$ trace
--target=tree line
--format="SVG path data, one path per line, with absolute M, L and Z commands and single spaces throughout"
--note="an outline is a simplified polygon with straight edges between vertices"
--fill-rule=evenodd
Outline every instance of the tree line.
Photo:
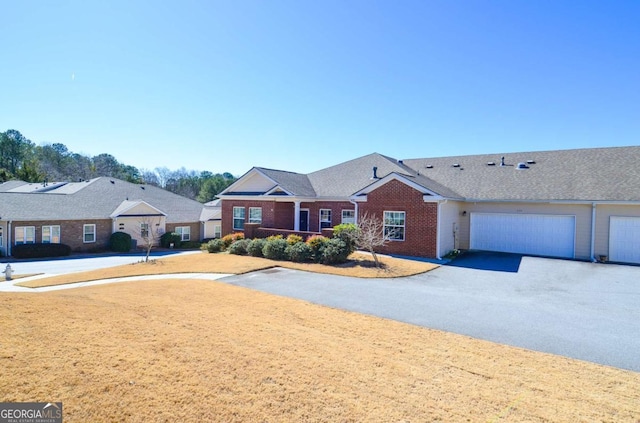
M 142 183 L 158 186 L 172 192 L 204 203 L 213 200 L 215 196 L 235 181 L 235 177 L 227 172 L 222 173 L 188 170 L 183 167 L 177 170 L 171 170 L 165 167 L 160 167 L 153 169 L 140 169 L 120 162 L 110 154 L 105 153 L 91 157 L 72 152 L 63 143 L 45 143 L 38 146 L 15 129 L 0 132 L 0 182 L 17 179 L 28 182 L 59 181 L 72 181 L 87 180 L 101 176 L 113 177 L 135 183 Z

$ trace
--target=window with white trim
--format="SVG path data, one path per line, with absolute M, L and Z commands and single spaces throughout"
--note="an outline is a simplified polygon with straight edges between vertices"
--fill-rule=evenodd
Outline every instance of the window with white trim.
M 0 249 L 2 248 L 4 244 L 3 243 L 3 228 L 4 227 L 0 226 Z
M 250 207 L 249 210 L 249 223 L 256 223 L 261 224 L 262 222 L 262 208 L 260 207 Z
M 92 243 L 96 242 L 96 225 L 94 224 L 84 224 L 83 227 L 83 243 Z
M 149 236 L 149 223 L 141 223 L 140 226 L 140 234 L 142 238 L 148 238 Z
M 245 216 L 245 208 L 243 207 L 233 207 L 233 230 L 244 230 Z
M 14 241 L 15 245 L 26 244 L 35 244 L 35 226 L 26 226 L 24 227 L 15 227 L 15 236 Z
M 405 229 L 406 213 L 403 211 L 384 211 L 384 237 L 389 240 L 394 241 L 404 241 L 405 237 Z
M 42 226 L 42 243 L 60 243 L 60 225 L 52 225 L 50 226 Z
M 342 210 L 342 214 L 341 223 L 344 224 L 355 224 L 355 210 Z
M 183 226 L 185 227 L 176 227 L 176 228 L 175 232 L 181 236 L 181 241 L 190 241 L 190 229 L 192 229 L 188 226 Z
M 221 238 L 221 225 L 214 225 L 214 235 L 213 233 L 214 238 Z
M 328 228 L 332 228 L 331 221 L 331 209 L 320 209 L 319 213 L 320 215 L 320 229 Z

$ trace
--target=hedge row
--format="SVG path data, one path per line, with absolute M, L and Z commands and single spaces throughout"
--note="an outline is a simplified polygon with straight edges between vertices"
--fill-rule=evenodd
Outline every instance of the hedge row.
M 12 250 L 13 257 L 18 258 L 38 258 L 59 257 L 71 255 L 71 247 L 65 244 L 49 243 L 35 243 L 33 244 L 25 244 L 15 245 Z
M 227 251 L 231 254 L 256 256 L 276 260 L 287 260 L 297 262 L 313 262 L 327 264 L 345 263 L 348 257 L 355 249 L 352 241 L 339 236 L 328 238 L 317 234 L 304 241 L 297 235 L 289 235 L 286 239 L 279 235 L 271 236 L 265 239 L 258 238 L 250 240 L 244 238 L 244 234 L 238 233 L 210 241 L 202 247 L 211 253 Z

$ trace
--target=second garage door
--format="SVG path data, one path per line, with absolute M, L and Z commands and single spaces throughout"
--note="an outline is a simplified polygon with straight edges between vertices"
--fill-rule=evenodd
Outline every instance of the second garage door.
M 568 258 L 574 258 L 575 238 L 575 216 L 557 215 L 485 213 L 471 213 L 470 232 L 470 249 Z
M 609 256 L 609 260 L 617 262 L 636 263 L 640 264 L 640 217 L 624 217 L 612 216 L 610 219 L 610 233 Z

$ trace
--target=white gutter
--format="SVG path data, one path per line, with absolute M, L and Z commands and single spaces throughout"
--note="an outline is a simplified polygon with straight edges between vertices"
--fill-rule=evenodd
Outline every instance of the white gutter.
M 357 226 L 358 222 L 358 203 L 352 199 L 349 199 L 349 202 L 353 204 L 355 208 L 355 223 Z
M 9 220 L 8 222 L 7 235 L 7 257 L 11 256 L 11 246 L 12 240 L 11 241 L 12 228 L 11 230 L 12 221 Z
M 595 255 L 595 249 L 596 227 L 596 202 L 592 203 L 592 209 L 591 232 L 591 239 L 590 250 L 591 260 L 592 262 L 596 262 Z

